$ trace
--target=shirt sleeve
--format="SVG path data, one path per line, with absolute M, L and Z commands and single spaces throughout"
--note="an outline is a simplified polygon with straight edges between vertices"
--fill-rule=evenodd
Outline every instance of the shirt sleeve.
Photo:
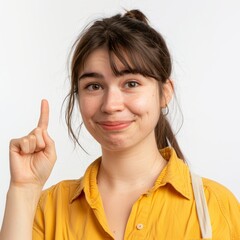
M 38 204 L 36 211 L 33 225 L 32 234 L 32 240 L 43 240 L 44 238 L 44 216 L 40 206 L 40 204 Z
M 225 239 L 231 239 L 235 240 L 240 239 L 240 204 L 234 195 L 226 188 L 220 184 L 215 182 L 211 180 L 205 179 L 204 182 L 206 183 L 205 187 L 205 191 L 206 197 L 208 204 L 210 216 L 213 230 L 213 239 L 221 239 L 221 234 L 225 236 Z M 218 235 L 216 238 L 216 234 Z M 215 238 L 214 236 L 215 232 Z
M 226 198 L 225 200 L 222 204 L 223 211 L 223 215 L 225 215 L 228 220 L 229 224 L 229 227 L 231 234 L 232 239 L 240 239 L 240 204 L 234 196 L 230 193 L 227 200 Z

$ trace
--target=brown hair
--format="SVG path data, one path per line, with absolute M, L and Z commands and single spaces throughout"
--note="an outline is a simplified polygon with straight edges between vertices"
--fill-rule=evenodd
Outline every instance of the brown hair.
M 111 67 L 115 75 L 121 75 L 120 71 L 117 68 L 113 56 L 116 56 L 123 64 L 129 72 L 142 74 L 144 76 L 155 78 L 159 82 L 160 96 L 162 93 L 163 85 L 170 77 L 172 69 L 171 57 L 164 39 L 158 32 L 149 25 L 146 17 L 140 10 L 131 10 L 122 15 L 119 14 L 112 17 L 96 21 L 90 26 L 86 28 L 78 38 L 74 45 L 71 59 L 71 88 L 68 97 L 67 108 L 65 116 L 68 128 L 68 131 L 73 140 L 80 145 L 78 139 L 79 134 L 75 134 L 72 125 L 72 116 L 77 94 L 78 94 L 78 83 L 79 73 L 89 55 L 95 50 L 101 47 L 105 47 L 108 49 Z M 184 158 L 175 136 L 169 123 L 165 115 L 161 114 L 155 130 L 156 141 L 159 149 L 161 149 L 170 145 L 174 148 L 178 156 L 184 160 Z

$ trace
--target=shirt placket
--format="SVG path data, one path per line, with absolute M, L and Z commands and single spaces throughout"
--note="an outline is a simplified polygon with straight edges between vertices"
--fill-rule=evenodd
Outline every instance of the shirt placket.
M 151 203 L 151 193 L 147 193 L 142 196 L 133 206 L 133 210 L 130 215 L 129 218 L 129 222 L 133 222 L 133 225 L 129 226 L 127 224 L 124 240 L 143 240 L 147 239 L 145 238 L 147 230 L 147 225 L 149 225 L 148 220 L 149 222 L 149 214 Z M 139 209 L 136 211 L 134 211 L 134 207 L 135 208 Z

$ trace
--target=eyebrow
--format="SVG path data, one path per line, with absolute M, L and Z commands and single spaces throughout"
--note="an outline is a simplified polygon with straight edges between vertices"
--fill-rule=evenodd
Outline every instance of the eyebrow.
M 79 80 L 86 78 L 103 78 L 103 75 L 99 73 L 93 72 L 87 72 L 85 73 L 84 73 L 81 75 L 80 76 L 78 79 Z
M 81 80 L 85 78 L 93 78 L 102 79 L 105 77 L 101 74 L 96 72 L 85 72 L 87 73 L 83 73 L 78 79 L 79 80 Z M 116 76 L 120 76 L 132 74 L 141 74 L 140 72 L 135 69 L 123 69 L 125 70 L 118 71 L 116 75 L 115 73 Z

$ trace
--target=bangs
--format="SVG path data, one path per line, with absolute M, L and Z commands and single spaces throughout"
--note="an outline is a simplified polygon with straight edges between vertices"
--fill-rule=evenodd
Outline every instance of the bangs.
M 126 72 L 134 74 L 140 74 L 146 77 L 150 77 L 155 79 L 161 82 L 161 78 L 158 73 L 154 68 L 153 64 L 150 58 L 151 53 L 146 54 L 146 50 L 141 49 L 141 47 L 137 46 L 132 46 L 130 42 L 123 42 L 119 43 L 118 41 L 109 41 L 108 46 L 110 65 L 113 72 L 116 76 L 122 75 L 123 71 L 117 67 L 116 60 L 120 61 L 124 68 L 124 72 Z
M 97 22 L 88 29 L 77 44 L 74 57 L 73 55 L 72 69 L 73 77 L 77 87 L 77 83 L 79 74 L 84 68 L 85 63 L 89 55 L 96 50 L 100 48 L 104 48 L 108 51 L 110 64 L 113 73 L 117 76 L 121 75 L 125 72 L 136 74 L 140 74 L 146 77 L 150 77 L 164 84 L 169 77 L 171 72 L 171 61 L 170 56 L 163 39 L 145 24 L 137 22 L 130 22 L 128 18 L 124 19 L 120 23 L 120 16 L 116 16 L 113 23 L 108 22 L 109 20 L 107 19 L 101 22 Z M 120 62 L 124 69 L 120 69 L 117 62 Z M 131 28 L 129 28 L 128 24 L 132 24 Z

